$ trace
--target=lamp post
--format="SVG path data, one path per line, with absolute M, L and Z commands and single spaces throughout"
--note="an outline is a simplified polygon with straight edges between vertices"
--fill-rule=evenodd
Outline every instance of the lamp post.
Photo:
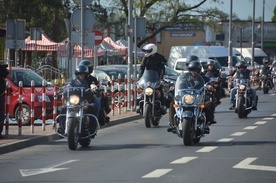
M 232 14 L 233 0 L 231 0 L 230 3 L 230 11 L 229 26 L 229 41 L 228 45 L 229 43 L 228 50 L 229 48 L 228 54 L 229 52 L 228 59 L 228 74 L 230 75 L 232 72 L 232 50 L 233 52 L 232 47 Z M 228 82 L 228 88 L 230 91 L 231 87 L 231 83 L 229 82 Z

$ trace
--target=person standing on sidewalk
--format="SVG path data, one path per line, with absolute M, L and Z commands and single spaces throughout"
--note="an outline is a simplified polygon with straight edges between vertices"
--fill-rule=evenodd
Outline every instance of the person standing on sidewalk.
M 4 80 L 8 77 L 12 77 L 8 74 L 10 74 L 9 70 L 7 69 L 8 65 L 3 62 L 0 62 L 0 139 L 3 139 L 4 137 L 4 135 L 2 133 L 4 124 L 5 116 L 5 96 L 6 84 L 6 80 Z M 9 66 L 10 70 L 11 72 L 11 66 Z

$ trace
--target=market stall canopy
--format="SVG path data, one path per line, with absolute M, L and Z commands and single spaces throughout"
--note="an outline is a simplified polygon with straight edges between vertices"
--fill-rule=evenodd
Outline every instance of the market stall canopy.
M 97 52 L 96 56 L 105 56 L 122 55 L 126 55 L 127 53 L 127 47 L 121 46 L 116 44 L 110 37 L 105 37 L 107 38 L 104 38 L 101 44 L 96 46 L 95 49 Z M 59 44 L 59 50 L 58 48 L 59 54 L 60 56 L 64 57 L 66 56 L 67 46 L 66 46 L 69 40 L 68 38 L 60 43 Z M 84 48 L 84 57 L 86 58 L 90 58 L 94 57 L 94 49 L 91 47 L 87 47 L 89 46 L 85 47 Z M 77 45 L 75 47 L 74 45 L 73 57 L 80 58 L 81 56 L 81 46 Z
M 42 39 L 40 40 L 31 40 L 30 36 L 25 39 L 25 48 L 23 48 L 23 50 L 32 51 L 57 51 L 58 49 L 58 43 L 57 43 L 53 41 L 49 38 L 43 33 L 42 34 Z
M 124 40 L 118 40 L 117 39 L 116 44 L 121 46 L 128 47 L 128 41 Z M 137 56 L 139 57 L 143 57 L 144 55 L 144 54 L 139 47 L 136 47 L 137 51 Z M 134 51 L 133 52 L 134 54 Z

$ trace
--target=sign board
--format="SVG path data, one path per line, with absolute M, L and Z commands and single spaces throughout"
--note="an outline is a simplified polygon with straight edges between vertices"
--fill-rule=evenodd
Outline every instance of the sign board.
M 5 44 L 6 44 L 6 48 L 14 49 L 17 48 L 17 49 L 20 48 L 25 48 L 25 40 L 18 40 L 6 39 Z
M 6 22 L 6 26 L 7 30 L 6 33 L 6 38 L 8 39 L 25 40 L 25 20 L 7 20 Z
M 95 23 L 95 16 L 92 10 L 85 8 L 87 9 L 83 9 L 83 30 L 92 30 Z M 81 24 L 81 9 L 76 9 L 72 14 L 71 19 L 72 23 L 72 27 L 78 30 L 80 30 L 82 29 Z
M 42 28 L 30 28 L 30 39 L 33 40 L 42 40 Z
M 95 44 L 95 39 L 94 41 L 95 34 L 92 32 L 88 32 L 90 33 L 85 33 L 84 36 L 84 46 L 94 46 Z M 72 45 L 80 45 L 81 43 L 81 37 L 80 33 L 76 32 L 77 31 L 72 31 L 71 34 L 71 41 Z
M 134 22 L 136 26 L 136 33 L 137 37 L 142 37 L 146 36 L 146 18 L 140 17 L 135 17 L 134 20 Z
M 92 31 L 95 35 L 94 39 L 95 41 L 95 45 L 98 45 L 102 43 L 103 39 L 103 35 L 101 31 L 97 30 L 92 30 Z

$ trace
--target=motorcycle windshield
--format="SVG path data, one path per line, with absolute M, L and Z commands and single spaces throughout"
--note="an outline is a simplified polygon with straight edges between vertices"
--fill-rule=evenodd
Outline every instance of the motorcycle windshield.
M 144 88 L 148 87 L 157 88 L 161 85 L 161 81 L 157 72 L 153 70 L 145 70 L 142 76 L 139 81 L 139 88 Z
M 176 81 L 175 86 L 175 92 L 182 89 L 194 89 L 201 90 L 204 86 L 205 82 L 203 78 L 203 77 L 196 73 L 188 72 L 189 73 L 184 73 L 179 76 Z

